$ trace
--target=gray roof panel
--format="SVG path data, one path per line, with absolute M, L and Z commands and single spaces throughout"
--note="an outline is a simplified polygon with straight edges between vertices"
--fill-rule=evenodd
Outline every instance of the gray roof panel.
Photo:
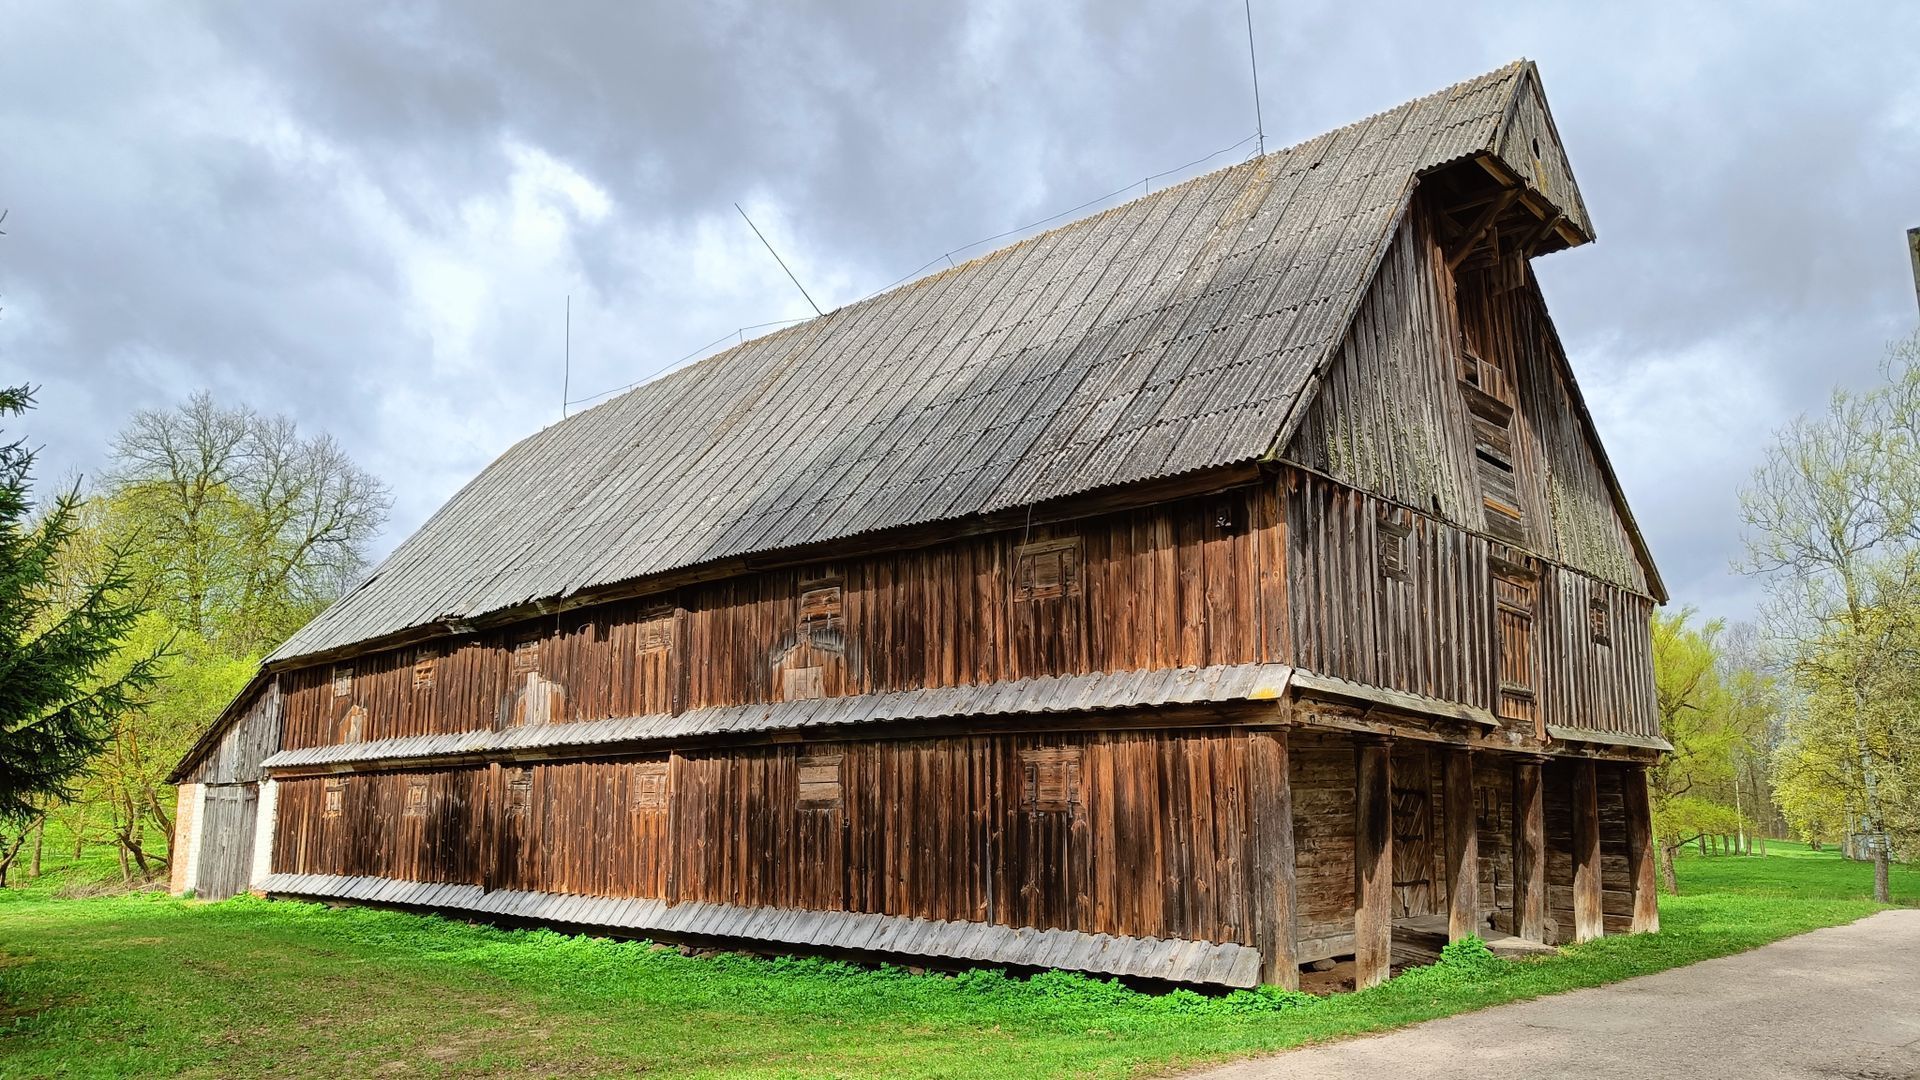
M 367 578 L 285 643 L 270 659 L 279 662 L 721 559 L 1012 508 L 1088 491 L 1253 460 L 1270 451 L 1341 336 L 1420 172 L 1492 147 L 1529 66 L 1520 62 L 1290 148 L 1176 185 L 805 323 L 742 344 L 571 417 L 518 443 L 467 485 Z

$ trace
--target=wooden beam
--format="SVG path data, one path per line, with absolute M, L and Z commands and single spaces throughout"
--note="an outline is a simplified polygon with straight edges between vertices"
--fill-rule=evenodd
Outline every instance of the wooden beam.
M 1287 730 L 1283 729 L 1257 729 L 1248 733 L 1250 833 L 1246 841 L 1253 886 L 1254 943 L 1261 953 L 1260 983 L 1290 989 L 1299 989 L 1298 966 L 1293 957 L 1295 931 L 1295 854 Z
M 1602 903 L 1601 852 L 1596 768 L 1593 762 L 1582 760 L 1573 765 L 1574 784 L 1572 793 L 1574 814 L 1573 845 L 1573 877 L 1574 939 L 1576 943 L 1594 940 L 1604 935 Z
M 1517 762 L 1514 766 L 1514 920 L 1516 937 L 1543 943 L 1546 939 L 1546 853 L 1544 829 L 1543 765 L 1539 760 Z
M 1457 248 L 1448 256 L 1447 265 L 1449 272 L 1454 271 L 1474 249 L 1498 216 L 1518 197 L 1520 188 L 1509 188 L 1487 206 L 1468 228 Z
M 1659 931 L 1659 917 L 1656 888 L 1656 854 L 1652 829 L 1647 768 L 1629 765 L 1621 770 L 1625 801 L 1633 900 L 1632 933 L 1650 933 Z
M 1532 258 L 1547 238 L 1556 234 L 1559 226 L 1565 219 L 1565 214 L 1555 210 L 1548 218 L 1544 220 L 1540 227 L 1524 241 L 1520 248 L 1524 257 Z
M 1481 934 L 1479 896 L 1476 806 L 1473 776 L 1473 752 L 1464 748 L 1450 747 L 1444 751 L 1445 854 L 1448 886 L 1448 928 L 1450 941 L 1458 941 Z
M 1355 989 L 1363 989 L 1383 983 L 1391 974 L 1391 941 L 1393 854 L 1391 784 L 1391 740 L 1367 738 L 1356 743 L 1355 874 Z

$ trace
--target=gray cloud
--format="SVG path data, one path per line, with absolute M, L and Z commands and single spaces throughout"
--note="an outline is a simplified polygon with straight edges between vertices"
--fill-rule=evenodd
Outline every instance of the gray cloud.
M 100 467 L 109 436 L 133 409 L 178 401 L 200 386 L 330 431 L 397 489 L 393 543 L 506 445 L 559 415 L 561 307 L 573 296 L 575 396 L 628 383 L 735 328 L 808 310 L 731 210 L 745 203 L 823 304 L 845 303 L 964 243 L 1040 218 L 1244 138 L 1253 129 L 1239 4 L 915 5 L 865 4 L 265 6 L 19 5 L 9 18 L 9 63 L 0 67 L 0 204 L 12 209 L 0 247 L 0 377 L 45 385 L 32 425 L 48 478 Z M 1280 146 L 1526 54 L 1537 60 L 1602 240 L 1538 264 L 1550 303 L 1627 488 L 1678 600 L 1739 616 L 1753 589 L 1725 569 L 1739 542 L 1733 495 L 1774 425 L 1822 401 L 1828 386 L 1872 379 L 1884 342 L 1916 324 L 1901 230 L 1920 221 L 1920 79 L 1910 53 L 1920 18 L 1910 7 L 1744 8 L 1739 20 L 1651 5 L 1534 6 L 1256 4 L 1269 144 Z

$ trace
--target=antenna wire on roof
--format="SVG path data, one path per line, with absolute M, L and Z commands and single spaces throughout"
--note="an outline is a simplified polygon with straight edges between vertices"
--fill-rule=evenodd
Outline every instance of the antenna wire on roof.
M 571 403 L 568 399 L 570 391 L 570 293 L 566 298 L 564 332 L 563 359 L 563 420 L 568 414 L 568 407 Z
M 1244 4 L 1248 37 L 1250 65 L 1252 73 L 1253 92 L 1256 108 L 1256 122 L 1257 154 L 1264 156 L 1264 127 L 1258 77 L 1257 58 L 1251 13 L 1251 0 L 1243 0 Z
M 736 201 L 736 209 L 773 257 L 818 315 L 824 314 L 816 304 L 781 257 L 751 220 Z

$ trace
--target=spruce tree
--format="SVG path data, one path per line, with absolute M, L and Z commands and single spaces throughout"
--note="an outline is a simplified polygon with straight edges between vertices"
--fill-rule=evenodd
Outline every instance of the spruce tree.
M 69 550 L 79 532 L 77 488 L 58 495 L 36 520 L 31 485 L 35 453 L 22 438 L 0 446 L 0 824 L 23 821 L 39 813 L 48 801 L 68 796 L 71 781 L 83 771 L 119 716 L 140 704 L 142 693 L 152 683 L 156 656 L 137 661 L 116 677 L 104 678 L 124 638 L 144 611 L 117 552 L 108 552 L 92 572 L 79 572 Z M 0 387 L 0 417 L 21 415 L 34 404 L 31 386 Z

